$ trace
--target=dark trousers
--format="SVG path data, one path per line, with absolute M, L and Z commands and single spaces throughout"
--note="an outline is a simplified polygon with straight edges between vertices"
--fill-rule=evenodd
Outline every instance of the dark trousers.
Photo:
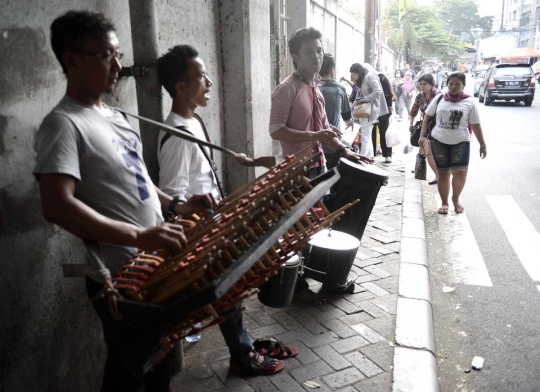
M 388 128 L 389 127 L 390 117 L 379 117 L 379 123 L 374 125 L 372 131 L 372 139 L 374 151 L 376 154 L 376 126 L 378 125 L 379 129 L 380 141 L 381 148 L 383 157 L 392 157 L 392 147 L 387 147 L 385 135 Z
M 129 371 L 111 339 L 108 328 L 104 325 L 103 332 L 105 341 L 107 348 L 107 357 L 104 371 L 101 392 L 135 392 L 142 391 L 144 386 L 144 392 L 170 392 L 170 384 L 172 373 L 172 363 L 169 354 L 142 377 L 136 377 Z M 86 286 L 88 295 L 91 300 L 104 286 L 86 277 Z

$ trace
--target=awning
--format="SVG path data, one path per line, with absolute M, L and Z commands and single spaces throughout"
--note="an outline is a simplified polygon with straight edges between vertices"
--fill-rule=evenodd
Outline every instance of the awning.
M 533 47 L 528 47 L 524 48 L 516 48 L 505 54 L 497 57 L 498 60 L 502 59 L 521 58 L 527 58 L 540 57 L 540 52 L 535 51 Z

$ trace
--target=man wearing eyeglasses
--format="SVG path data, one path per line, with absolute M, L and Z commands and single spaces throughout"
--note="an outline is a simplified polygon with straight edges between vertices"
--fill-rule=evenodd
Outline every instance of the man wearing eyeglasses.
M 140 250 L 168 249 L 172 252 L 179 252 L 187 244 L 181 226 L 163 223 L 162 210 L 169 210 L 184 216 L 196 211 L 203 212 L 215 207 L 211 195 L 194 196 L 184 204 L 177 203 L 169 196 L 161 192 L 153 185 L 142 158 L 142 146 L 139 132 L 133 129 L 120 112 L 102 102 L 100 96 L 113 90 L 121 70 L 119 44 L 113 24 L 102 15 L 83 11 L 71 11 L 55 20 L 51 26 L 51 42 L 53 50 L 67 78 L 66 95 L 43 121 L 37 135 L 37 161 L 34 173 L 39 182 L 42 205 L 45 218 L 81 238 L 96 243 L 106 266 L 113 275 Z M 147 391 L 169 391 L 170 361 L 166 358 L 143 377 L 133 376 L 116 350 L 109 327 L 104 324 L 104 335 L 108 353 L 103 379 L 102 391 L 137 391 L 144 385 Z M 103 279 L 96 277 L 86 281 L 88 295 L 92 299 L 103 287 Z

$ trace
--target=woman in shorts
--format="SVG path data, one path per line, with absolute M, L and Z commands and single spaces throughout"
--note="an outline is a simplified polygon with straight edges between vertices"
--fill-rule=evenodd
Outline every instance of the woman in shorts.
M 465 209 L 460 200 L 460 196 L 465 185 L 470 155 L 470 128 L 475 135 L 480 144 L 480 156 L 483 160 L 488 155 L 475 100 L 463 92 L 466 81 L 465 73 L 456 72 L 449 75 L 447 81 L 448 91 L 440 102 L 433 100 L 426 110 L 419 142 L 420 146 L 425 146 L 429 141 L 426 137 L 428 130 L 428 124 L 431 118 L 436 114 L 436 124 L 431 133 L 431 149 L 439 174 L 438 189 L 442 202 L 441 206 L 438 210 L 438 214 L 447 214 L 449 207 L 448 198 L 452 186 L 452 200 L 456 214 L 464 213 Z

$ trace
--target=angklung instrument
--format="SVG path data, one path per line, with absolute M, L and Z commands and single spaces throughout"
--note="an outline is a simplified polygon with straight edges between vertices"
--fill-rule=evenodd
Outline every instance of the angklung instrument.
M 312 164 L 320 159 L 320 154 L 312 146 L 293 156 L 289 156 L 281 163 L 224 199 L 218 206 L 213 216 L 195 221 L 180 220 L 184 226 L 188 244 L 178 255 L 171 255 L 164 252 L 150 253 L 142 252 L 126 263 L 112 280 L 112 285 L 121 295 L 113 306 L 123 318 L 117 321 L 110 310 L 110 289 L 105 288 L 93 301 L 104 324 L 111 332 L 116 346 L 133 374 L 142 374 L 171 349 L 176 341 L 188 335 L 221 322 L 234 313 L 238 303 L 257 292 L 257 287 L 276 274 L 286 262 L 305 247 L 314 234 L 332 225 L 354 201 L 330 213 L 320 200 L 327 190 L 341 178 L 336 170 L 331 170 L 310 182 L 304 175 Z M 315 204 L 325 213 L 322 217 L 314 211 Z M 194 324 L 202 326 L 195 330 Z

